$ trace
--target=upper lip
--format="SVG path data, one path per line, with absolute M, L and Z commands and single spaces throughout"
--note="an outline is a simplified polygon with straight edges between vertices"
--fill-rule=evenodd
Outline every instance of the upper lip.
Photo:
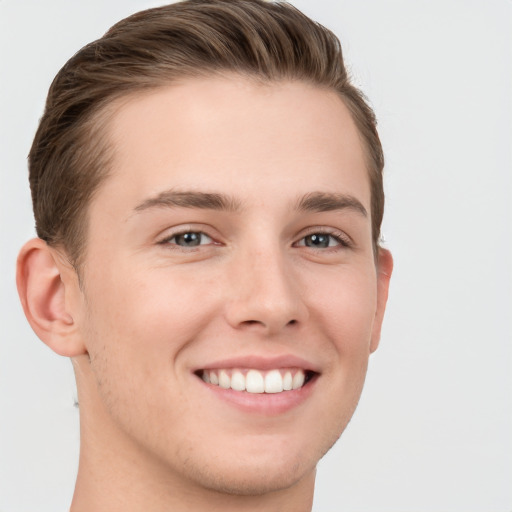
M 195 371 L 204 370 L 243 368 L 262 370 L 262 371 L 283 368 L 299 368 L 308 371 L 319 373 L 319 369 L 317 365 L 301 357 L 290 354 L 282 354 L 284 355 L 273 356 L 251 355 L 242 356 L 223 359 L 208 363 L 203 366 L 196 368 Z

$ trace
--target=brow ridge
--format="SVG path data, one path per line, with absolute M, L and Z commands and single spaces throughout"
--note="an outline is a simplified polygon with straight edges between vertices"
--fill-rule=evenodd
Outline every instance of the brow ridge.
M 168 190 L 145 200 L 136 207 L 134 211 L 138 212 L 153 208 L 164 207 L 177 207 L 192 208 L 207 209 L 223 211 L 239 211 L 241 207 L 240 201 L 230 196 L 224 194 L 194 191 L 184 191 Z
M 349 209 L 361 214 L 365 217 L 368 217 L 368 213 L 366 209 L 358 199 L 351 195 L 338 193 L 316 192 L 312 192 L 305 195 L 297 201 L 296 209 L 300 211 L 309 212 L 323 212 Z
M 167 190 L 145 200 L 136 207 L 134 211 L 139 212 L 153 208 L 172 207 L 195 208 L 234 212 L 240 211 L 242 205 L 238 199 L 228 195 L 214 192 L 186 191 Z M 359 200 L 351 195 L 339 193 L 322 192 L 316 191 L 304 195 L 296 202 L 295 209 L 304 212 L 323 212 L 350 209 L 366 217 L 368 216 L 367 210 Z

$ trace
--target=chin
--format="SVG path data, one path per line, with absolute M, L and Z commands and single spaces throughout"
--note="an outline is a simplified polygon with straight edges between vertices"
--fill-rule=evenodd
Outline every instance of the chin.
M 314 476 L 316 465 L 305 467 L 301 464 L 297 464 L 284 470 L 280 464 L 272 468 L 270 463 L 265 466 L 248 464 L 242 467 L 239 463 L 236 468 L 227 469 L 203 467 L 194 476 L 194 480 L 202 487 L 218 493 L 241 496 L 259 496 L 288 489 L 292 487 L 309 476 Z
M 318 433 L 312 433 L 308 440 L 304 439 L 299 443 L 278 442 L 270 436 L 263 434 L 257 440 L 253 440 L 251 450 L 244 450 L 242 446 L 235 447 L 231 445 L 230 454 L 217 451 L 209 454 L 206 461 L 204 457 L 199 465 L 193 456 L 185 461 L 185 470 L 189 477 L 197 485 L 218 493 L 241 496 L 259 496 L 288 489 L 311 477 L 313 483 L 317 463 L 336 441 L 341 433 L 337 431 L 319 438 Z

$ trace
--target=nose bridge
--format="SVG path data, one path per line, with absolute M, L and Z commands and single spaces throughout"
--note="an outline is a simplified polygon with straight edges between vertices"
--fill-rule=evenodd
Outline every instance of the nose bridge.
M 227 314 L 229 323 L 236 328 L 250 328 L 263 330 L 269 333 L 277 332 L 288 325 L 293 325 L 305 319 L 306 309 L 299 292 L 298 284 L 294 279 L 293 273 L 284 250 L 276 242 L 246 250 L 238 256 L 233 268 L 231 296 L 229 301 Z

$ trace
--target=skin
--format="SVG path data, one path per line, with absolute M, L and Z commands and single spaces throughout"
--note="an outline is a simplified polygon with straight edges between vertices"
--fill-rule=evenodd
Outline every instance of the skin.
M 316 463 L 343 432 L 359 400 L 370 353 L 377 349 L 392 265 L 391 254 L 381 249 L 376 263 L 372 247 L 369 182 L 359 135 L 346 107 L 335 93 L 296 81 L 261 85 L 240 77 L 194 79 L 122 100 L 110 122 L 107 134 L 114 152 L 112 171 L 90 204 L 87 246 L 81 284 L 62 251 L 48 247 L 40 240 L 29 241 L 19 256 L 18 284 L 25 311 L 36 333 L 59 354 L 72 357 L 77 379 L 81 416 L 81 463 L 71 511 L 255 510 L 304 512 L 311 509 Z M 242 409 L 220 398 L 194 372 L 230 357 L 272 358 L 285 355 L 299 357 L 316 370 L 307 398 L 279 413 Z M 229 198 L 224 209 L 170 205 L 169 192 L 223 194 Z M 298 209 L 296 204 L 313 192 L 346 200 L 334 210 Z M 203 233 L 200 245 L 183 247 L 180 233 Z M 312 233 L 326 236 L 328 247 L 312 245 Z

